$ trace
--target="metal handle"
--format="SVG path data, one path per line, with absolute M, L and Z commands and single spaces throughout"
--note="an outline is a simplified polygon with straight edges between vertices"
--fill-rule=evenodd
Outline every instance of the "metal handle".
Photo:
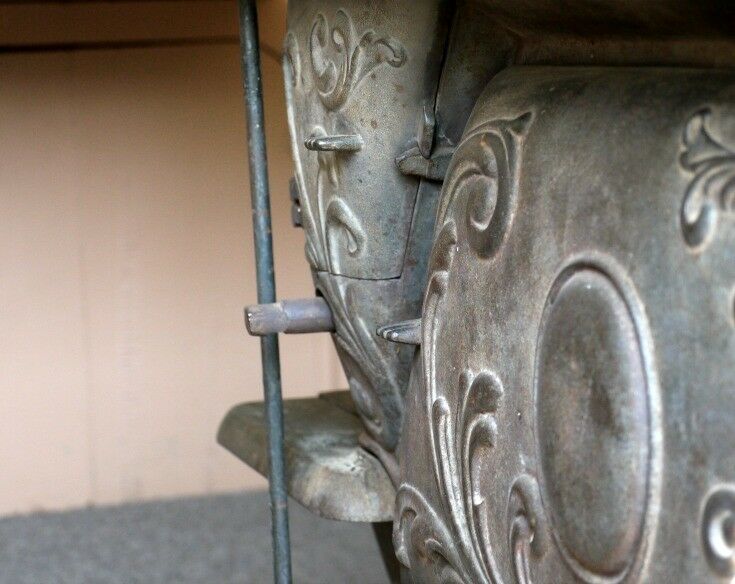
M 249 334 L 257 336 L 280 333 L 296 334 L 334 331 L 334 323 L 330 309 L 324 298 L 313 298 L 290 300 L 284 300 L 276 303 L 252 305 L 245 308 L 245 323 Z

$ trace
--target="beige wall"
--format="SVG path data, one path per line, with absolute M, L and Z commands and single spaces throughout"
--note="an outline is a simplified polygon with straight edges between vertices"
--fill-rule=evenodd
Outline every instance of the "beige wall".
M 234 3 L 215 1 L 19 6 L 0 7 L 0 45 L 27 46 L 27 52 L 0 53 L 0 513 L 11 513 L 264 486 L 265 482 L 214 443 L 217 424 L 230 404 L 261 398 L 259 344 L 244 334 L 241 306 L 256 300 L 242 104 Z M 261 17 L 272 49 L 263 61 L 272 188 L 278 293 L 281 298 L 308 295 L 313 291 L 303 254 L 303 233 L 290 227 L 287 181 L 291 173 L 280 71 L 276 58 L 283 26 L 282 2 L 263 2 Z M 344 385 L 328 336 L 282 338 L 284 392 L 289 397 Z M 69 42 L 185 38 L 189 44 L 46 50 L 34 45 Z

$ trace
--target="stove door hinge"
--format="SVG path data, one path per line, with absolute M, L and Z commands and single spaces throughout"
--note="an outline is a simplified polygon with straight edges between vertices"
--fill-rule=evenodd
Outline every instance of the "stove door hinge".
M 429 180 L 443 182 L 452 156 L 456 148 L 442 135 L 436 136 L 436 119 L 432 106 L 424 105 L 421 112 L 416 137 L 416 146 L 410 148 L 398 156 L 395 161 L 400 172 L 406 175 L 415 176 Z

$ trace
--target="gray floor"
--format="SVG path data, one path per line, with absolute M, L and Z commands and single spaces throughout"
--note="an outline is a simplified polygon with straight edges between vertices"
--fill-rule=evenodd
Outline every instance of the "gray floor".
M 248 494 L 187 499 L 0 519 L 0 583 L 5 584 L 179 584 L 267 583 L 272 581 L 268 501 L 266 493 Z M 370 525 L 339 523 L 317 518 L 295 504 L 291 506 L 292 555 L 295 583 L 385 583 L 387 578 Z

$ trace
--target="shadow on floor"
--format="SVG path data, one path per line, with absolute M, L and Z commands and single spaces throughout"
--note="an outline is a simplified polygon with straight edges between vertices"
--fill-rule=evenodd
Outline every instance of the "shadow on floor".
M 56 513 L 44 513 L 0 519 L 0 584 L 191 584 L 272 583 L 268 497 L 266 493 L 243 494 L 193 498 Z M 389 581 L 370 525 L 335 522 L 318 518 L 296 504 L 290 504 L 291 531 L 294 583 L 348 583 L 382 584 Z

